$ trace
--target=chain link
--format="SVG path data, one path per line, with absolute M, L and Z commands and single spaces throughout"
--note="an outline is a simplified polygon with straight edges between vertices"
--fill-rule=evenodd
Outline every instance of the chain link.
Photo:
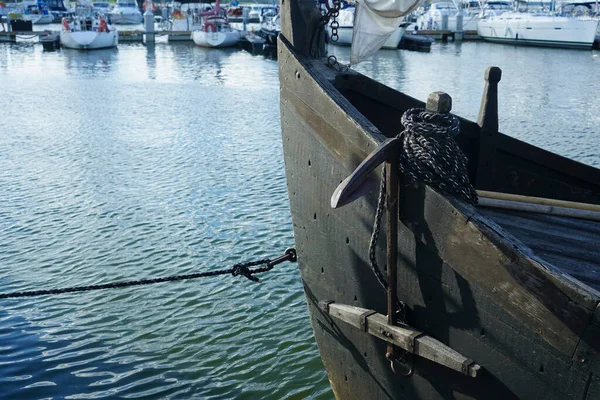
M 207 272 L 197 273 L 150 279 L 144 279 L 132 281 L 117 282 L 104 284 L 74 287 L 57 289 L 15 292 L 0 294 L 0 299 L 41 296 L 90 291 L 146 285 L 207 277 L 230 274 L 233 276 L 243 276 L 255 282 L 259 282 L 259 279 L 253 275 L 270 271 L 276 265 L 285 261 L 295 262 L 297 259 L 295 248 L 288 248 L 283 255 L 273 259 L 265 259 L 235 264 L 230 268 Z M 250 269 L 249 267 L 263 265 L 266 264 L 265 267 Z
M 336 20 L 339 15 L 339 11 L 341 7 L 341 0 L 330 0 L 326 0 L 325 5 L 327 12 L 323 15 L 321 19 L 323 24 L 326 25 L 331 21 L 330 25 L 331 33 L 330 40 L 334 43 L 339 40 L 338 28 L 339 30 L 339 22 Z M 330 6 L 330 1 L 332 2 Z

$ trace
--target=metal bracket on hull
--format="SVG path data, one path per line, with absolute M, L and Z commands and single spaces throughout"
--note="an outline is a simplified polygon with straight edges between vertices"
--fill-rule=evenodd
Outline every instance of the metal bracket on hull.
M 387 317 L 372 310 L 336 303 L 332 301 L 322 301 L 318 304 L 322 310 L 332 317 L 340 320 L 404 350 L 410 353 L 424 358 L 471 377 L 477 377 L 482 371 L 482 367 L 478 364 L 437 340 L 418 330 L 407 325 L 396 326 L 388 324 Z

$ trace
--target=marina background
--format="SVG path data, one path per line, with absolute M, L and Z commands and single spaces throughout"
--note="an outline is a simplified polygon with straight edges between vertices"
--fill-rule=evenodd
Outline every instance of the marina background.
M 202 49 L 189 44 L 122 44 L 115 50 L 44 52 L 39 44 L 0 44 L 0 82 L 2 101 L 0 148 L 0 277 L 2 292 L 100 283 L 218 269 L 239 262 L 278 255 L 293 242 L 281 148 L 279 117 L 279 88 L 276 60 L 233 49 Z M 0 392 L 4 398 L 100 398 L 104 397 L 205 398 L 329 398 L 333 397 L 311 332 L 300 280 L 294 264 L 283 264 L 261 278 L 261 284 L 228 277 L 140 288 L 8 301 L 0 304 Z M 600 165 L 597 111 L 600 52 L 528 48 L 467 42 L 460 44 L 434 44 L 430 53 L 383 51 L 356 69 L 420 100 L 437 89 L 453 96 L 455 113 L 475 120 L 483 87 L 483 69 L 492 64 L 504 69 L 499 91 L 500 131 L 593 166 Z M 348 58 L 348 48 L 329 47 L 341 62 Z

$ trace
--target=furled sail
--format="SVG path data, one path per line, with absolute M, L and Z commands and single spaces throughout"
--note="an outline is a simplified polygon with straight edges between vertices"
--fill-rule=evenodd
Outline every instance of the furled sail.
M 405 15 L 409 13 L 418 6 L 421 0 L 357 0 L 353 30 L 352 45 L 350 63 L 356 64 L 371 56 L 377 51 L 400 25 Z

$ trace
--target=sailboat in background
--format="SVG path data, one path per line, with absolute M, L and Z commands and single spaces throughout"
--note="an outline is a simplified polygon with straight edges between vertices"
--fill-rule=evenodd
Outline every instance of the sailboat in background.
M 195 44 L 202 47 L 228 47 L 236 45 L 239 41 L 241 37 L 240 32 L 231 28 L 224 12 L 222 12 L 220 5 L 220 0 L 216 0 L 215 4 L 210 10 L 198 13 L 201 19 L 201 24 L 199 29 L 192 32 L 191 37 Z
M 138 24 L 142 22 L 143 18 L 141 11 L 139 9 L 137 2 L 134 0 L 118 0 L 116 5 L 109 14 L 111 19 L 111 22 L 115 24 Z
M 22 14 L 21 18 L 26 21 L 31 21 L 33 25 L 40 24 L 49 24 L 53 22 L 54 18 L 45 2 L 39 0 L 36 6 L 28 6 Z
M 568 48 L 591 49 L 595 40 L 599 24 L 598 16 L 593 14 L 577 14 L 555 11 L 555 2 L 551 6 L 551 11 L 547 13 L 539 12 L 535 13 L 513 12 L 507 12 L 500 15 L 488 15 L 479 21 L 477 29 L 479 36 L 488 41 L 513 44 Z
M 85 50 L 90 50 L 117 47 L 118 41 L 118 33 L 116 29 L 108 24 L 106 17 L 98 13 L 94 13 L 90 15 L 76 15 L 72 17 L 64 17 L 62 20 L 62 29 L 60 33 L 60 40 L 63 47 L 72 49 Z

